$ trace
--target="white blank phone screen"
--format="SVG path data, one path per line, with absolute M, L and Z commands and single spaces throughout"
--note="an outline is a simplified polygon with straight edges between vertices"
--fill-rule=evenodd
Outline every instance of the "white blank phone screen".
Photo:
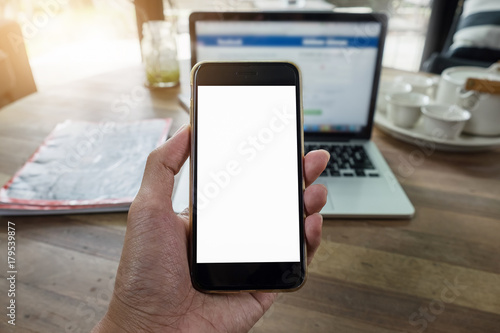
M 300 262 L 299 217 L 299 191 L 296 98 L 295 86 L 198 86 L 197 139 L 197 263 L 292 262 Z

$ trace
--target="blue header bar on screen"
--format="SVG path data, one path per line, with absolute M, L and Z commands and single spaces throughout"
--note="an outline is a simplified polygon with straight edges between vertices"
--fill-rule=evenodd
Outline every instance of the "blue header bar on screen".
M 347 47 L 368 48 L 377 48 L 379 40 L 377 37 L 357 36 L 350 37 L 346 36 L 272 36 L 250 35 L 234 36 L 236 35 L 202 35 L 197 38 L 198 45 L 209 46 L 232 47 L 243 47 L 247 46 L 252 47 L 320 47 L 343 48 Z

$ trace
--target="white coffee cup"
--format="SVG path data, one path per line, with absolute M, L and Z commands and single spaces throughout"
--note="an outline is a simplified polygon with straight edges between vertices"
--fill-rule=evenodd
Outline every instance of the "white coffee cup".
M 466 123 L 471 118 L 471 113 L 455 105 L 439 104 L 425 105 L 421 109 L 423 116 L 423 120 L 424 132 L 431 137 L 441 139 L 456 139 L 462 131 Z
M 464 132 L 475 135 L 495 136 L 500 135 L 500 99 L 500 95 L 487 93 L 488 92 L 468 91 L 464 90 L 465 84 L 469 78 L 482 79 L 490 81 L 500 81 L 500 63 L 494 63 L 490 68 L 472 67 L 454 67 L 446 69 L 441 75 L 441 80 L 438 87 L 436 99 L 438 103 L 451 104 L 456 104 L 471 112 L 471 118 L 465 125 Z
M 490 136 L 496 136 L 500 135 L 500 95 L 496 94 L 482 93 L 475 91 L 465 91 L 461 90 L 459 94 L 460 102 L 459 102 L 462 107 L 470 111 L 471 115 L 471 119 L 465 124 L 464 132 L 475 135 Z
M 443 71 L 438 87 L 436 97 L 437 103 L 454 104 L 460 105 L 460 92 L 468 78 L 486 79 L 496 81 L 500 81 L 500 75 L 498 69 L 500 65 L 493 64 L 490 68 L 486 68 L 467 66 L 452 67 Z
M 421 107 L 429 104 L 430 98 L 426 95 L 420 93 L 411 92 L 407 93 L 399 93 L 391 94 L 386 96 L 388 115 L 392 122 L 397 126 L 408 128 L 413 127 L 420 117 L 421 113 Z
M 412 88 L 410 84 L 405 82 L 385 81 L 381 81 L 379 87 L 379 91 L 377 99 L 377 110 L 381 112 L 385 112 L 387 108 L 386 96 L 390 94 L 397 93 L 410 92 Z
M 413 92 L 419 93 L 430 96 L 434 93 L 430 90 L 435 86 L 435 82 L 432 78 L 420 75 L 413 75 L 407 74 L 405 75 L 397 76 L 395 79 L 396 82 L 404 82 L 410 84 Z

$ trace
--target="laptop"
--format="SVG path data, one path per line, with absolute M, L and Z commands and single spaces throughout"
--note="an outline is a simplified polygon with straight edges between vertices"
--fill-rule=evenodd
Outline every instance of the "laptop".
M 378 149 L 370 139 L 372 130 L 385 36 L 387 29 L 387 17 L 380 14 L 364 14 L 293 12 L 197 12 L 190 15 L 191 55 L 192 65 L 201 60 L 287 60 L 296 63 L 300 68 L 302 74 L 305 152 L 316 149 L 324 149 L 330 152 L 331 158 L 326 169 L 316 182 L 328 187 L 328 200 L 321 213 L 327 217 L 372 218 L 411 218 L 414 214 L 414 208 Z M 174 208 L 187 207 L 189 194 L 188 178 L 189 170 L 183 170 L 174 201 Z

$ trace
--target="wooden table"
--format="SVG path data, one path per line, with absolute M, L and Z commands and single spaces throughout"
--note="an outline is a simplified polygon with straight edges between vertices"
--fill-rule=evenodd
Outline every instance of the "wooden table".
M 500 332 L 500 155 L 497 151 L 470 154 L 431 152 L 403 143 L 375 130 L 374 139 L 416 208 L 416 216 L 411 220 L 390 221 L 325 219 L 322 245 L 311 266 L 306 286 L 298 292 L 280 295 L 277 302 L 254 328 L 253 332 L 424 332 Z M 30 217 L 0 217 L 0 306 L 5 313 L 0 323 L 0 332 L 88 332 L 104 314 L 111 296 L 126 226 L 126 213 Z M 177 103 L 178 89 L 151 91 L 143 89 L 143 74 L 140 67 L 102 75 L 37 93 L 0 110 L 0 182 L 5 183 L 33 152 L 57 123 L 66 119 L 98 121 L 108 117 L 117 121 L 159 117 L 174 117 L 173 132 L 189 118 Z M 15 222 L 17 243 L 16 328 L 7 324 L 7 221 Z

